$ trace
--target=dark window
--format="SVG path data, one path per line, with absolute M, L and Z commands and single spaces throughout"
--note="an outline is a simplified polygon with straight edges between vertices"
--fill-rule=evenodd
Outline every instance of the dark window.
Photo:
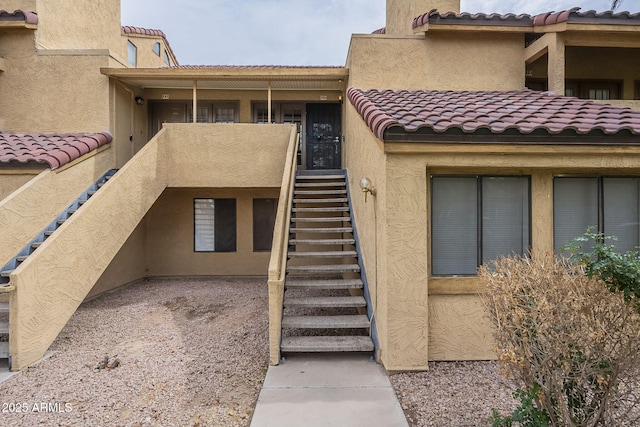
M 581 235 L 590 227 L 595 231 L 618 239 L 613 243 L 618 251 L 622 252 L 633 250 L 640 245 L 640 178 L 634 177 L 555 177 L 554 182 L 554 245 L 557 252 L 561 251 L 562 247 L 574 238 Z
M 431 176 L 432 204 L 432 275 L 474 275 L 480 265 L 503 256 L 514 254 L 526 255 L 530 244 L 530 185 L 528 177 L 488 176 Z
M 156 55 L 160 56 L 161 52 L 161 46 L 159 42 L 156 42 L 153 47 L 153 52 L 157 54 Z
M 164 54 L 164 61 L 166 65 L 171 66 L 171 61 L 168 53 L 165 49 Z
M 604 100 L 612 100 L 621 99 L 622 91 L 622 82 L 618 80 L 575 80 L 571 79 L 565 81 L 565 95 L 578 97 L 583 99 Z
M 197 252 L 232 252 L 236 251 L 236 199 L 215 199 L 203 198 L 201 199 L 194 199 L 194 250 Z
M 277 211 L 278 199 L 270 198 L 262 198 L 258 199 L 253 199 L 253 251 L 270 251 L 271 249 L 276 216 Z

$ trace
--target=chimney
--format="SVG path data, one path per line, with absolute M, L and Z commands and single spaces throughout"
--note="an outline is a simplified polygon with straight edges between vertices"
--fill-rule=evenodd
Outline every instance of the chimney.
M 440 13 L 451 12 L 460 13 L 460 0 L 387 0 L 386 7 L 386 34 L 397 35 L 413 35 L 412 25 L 414 18 L 428 12 L 433 9 L 437 9 Z

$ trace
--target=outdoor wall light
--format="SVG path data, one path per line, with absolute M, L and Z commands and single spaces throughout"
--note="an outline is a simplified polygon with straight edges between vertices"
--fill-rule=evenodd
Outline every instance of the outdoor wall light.
M 137 96 L 133 99 L 135 99 L 135 103 L 138 105 L 142 105 L 144 104 L 144 100 L 141 96 Z
M 374 196 L 376 195 L 376 190 L 374 186 L 372 185 L 371 180 L 365 177 L 361 179 L 360 183 L 360 187 L 363 193 L 364 193 L 365 203 L 367 202 L 367 193 L 373 194 L 371 195 Z

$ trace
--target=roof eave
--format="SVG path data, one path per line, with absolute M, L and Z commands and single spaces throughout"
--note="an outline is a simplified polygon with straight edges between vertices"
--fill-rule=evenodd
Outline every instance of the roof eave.
M 570 132 L 562 132 L 558 134 L 545 133 L 529 134 L 507 134 L 479 132 L 462 133 L 458 132 L 445 132 L 441 133 L 431 132 L 400 132 L 390 127 L 383 132 L 383 143 L 454 143 L 458 144 L 537 145 L 578 145 L 601 146 L 640 146 L 640 135 L 634 135 L 627 132 L 612 134 L 603 134 L 599 132 L 592 134 L 577 134 Z
M 300 80 L 345 80 L 349 75 L 348 68 L 278 68 L 260 67 L 254 68 L 220 67 L 185 68 L 162 67 L 160 68 L 101 68 L 101 74 L 111 77 L 123 79 L 142 78 L 148 78 L 168 80 L 285 80 L 291 81 Z

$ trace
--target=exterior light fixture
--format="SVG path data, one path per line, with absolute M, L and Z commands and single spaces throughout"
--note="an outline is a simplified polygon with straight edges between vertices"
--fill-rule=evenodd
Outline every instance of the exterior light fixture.
M 367 193 L 373 194 L 371 195 L 374 196 L 376 195 L 376 190 L 374 186 L 372 185 L 371 180 L 365 177 L 361 179 L 360 183 L 360 187 L 363 193 L 364 193 L 365 203 L 367 202 Z
M 133 99 L 135 99 L 135 103 L 138 105 L 142 105 L 144 104 L 144 100 L 141 96 L 137 96 Z

